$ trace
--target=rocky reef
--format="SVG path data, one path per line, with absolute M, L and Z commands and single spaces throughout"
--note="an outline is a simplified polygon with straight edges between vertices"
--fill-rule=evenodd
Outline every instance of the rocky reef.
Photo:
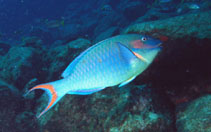
M 125 33 L 129 33 L 133 32 L 142 34 L 142 33 L 156 36 L 163 35 L 164 35 L 170 38 L 171 39 L 177 39 L 187 37 L 198 38 L 200 39 L 209 38 L 210 40 L 211 36 L 211 31 L 210 33 L 211 28 L 211 24 L 210 17 L 211 11 L 206 11 L 208 12 L 202 12 L 189 14 L 181 16 L 179 16 L 171 18 L 158 21 L 148 22 L 144 23 L 140 23 L 129 26 L 124 32 Z
M 116 87 L 108 88 L 104 90 L 88 96 L 72 95 L 67 95 L 48 112 L 38 119 L 34 120 L 35 114 L 40 112 L 46 105 L 48 98 L 46 95 L 39 91 L 26 97 L 23 96 L 26 90 L 34 85 L 59 79 L 62 72 L 71 61 L 85 49 L 91 46 L 95 42 L 114 35 L 120 32 L 119 27 L 109 25 L 106 31 L 100 27 L 95 28 L 95 39 L 79 38 L 62 41 L 58 40 L 50 48 L 46 48 L 41 40 L 35 37 L 25 38 L 24 43 L 18 46 L 9 47 L 1 46 L 4 51 L 0 56 L 0 102 L 0 125 L 3 131 L 20 132 L 36 131 L 47 132 L 68 132 L 72 131 L 89 132 L 102 132 L 106 131 L 113 132 L 177 132 L 185 132 L 210 131 L 210 113 L 211 109 L 210 102 L 211 84 L 211 65 L 209 61 L 211 46 L 211 31 L 211 18 L 209 17 L 210 11 L 190 14 L 161 20 L 134 24 L 126 28 L 122 33 L 138 33 L 145 34 L 165 40 L 163 46 L 163 50 L 150 67 L 133 82 L 121 88 Z M 125 15 L 132 21 L 142 16 L 131 16 L 127 13 L 142 7 L 141 1 L 134 4 L 132 3 L 124 8 Z M 112 12 L 112 7 L 104 5 L 102 10 Z M 100 30 L 103 34 L 97 34 Z M 68 35 L 63 37 L 68 38 Z
M 177 116 L 177 122 L 176 122 L 178 129 L 179 132 L 207 132 L 211 131 L 211 113 L 210 115 L 211 109 L 211 104 L 210 99 L 211 101 L 211 96 L 209 95 L 208 95 L 200 98 L 198 98 L 190 102 L 188 105 L 184 106 L 180 106 Z
M 138 86 L 132 85 L 121 88 L 116 87 L 112 88 L 107 88 L 107 89 L 89 96 L 82 96 L 68 95 L 63 99 L 59 105 L 52 110 L 41 118 L 41 122 L 45 123 L 43 129 L 45 131 L 62 131 L 66 132 L 71 131 L 109 131 L 111 132 L 120 131 L 124 132 L 125 131 L 155 131 L 161 132 L 166 130 L 173 131 L 174 127 L 172 122 L 172 118 L 169 106 L 165 105 L 161 106 L 164 100 L 159 98 L 151 89 L 144 85 Z M 159 104 L 155 101 L 159 99 Z M 48 122 L 45 121 L 49 118 Z M 59 122 L 59 127 L 57 126 Z

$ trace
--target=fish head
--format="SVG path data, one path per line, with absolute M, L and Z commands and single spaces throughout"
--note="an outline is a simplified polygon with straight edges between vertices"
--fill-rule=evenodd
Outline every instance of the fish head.
M 161 41 L 158 39 L 153 38 L 145 35 L 140 35 L 139 37 L 135 39 L 130 42 L 130 48 L 133 53 L 139 58 L 143 61 L 151 63 L 154 58 L 158 53 L 161 49 L 161 47 L 162 41 Z
M 130 42 L 130 46 L 132 50 L 137 50 L 150 49 L 154 49 L 159 48 L 160 50 L 162 42 L 163 41 L 161 41 L 158 39 L 153 38 L 145 35 L 140 35 L 139 37 L 135 39 Z

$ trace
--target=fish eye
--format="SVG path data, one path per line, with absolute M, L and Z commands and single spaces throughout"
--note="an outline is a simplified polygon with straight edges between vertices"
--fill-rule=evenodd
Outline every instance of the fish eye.
M 146 37 L 142 37 L 141 39 L 142 41 L 146 41 L 148 39 Z

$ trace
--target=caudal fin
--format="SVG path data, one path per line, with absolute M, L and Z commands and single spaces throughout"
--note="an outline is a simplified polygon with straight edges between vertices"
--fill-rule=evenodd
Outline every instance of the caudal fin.
M 37 118 L 41 117 L 41 116 L 55 105 L 61 98 L 62 96 L 63 98 L 64 94 L 60 95 L 58 92 L 60 91 L 56 91 L 55 87 L 51 84 L 40 84 L 42 85 L 38 85 L 30 89 L 26 94 L 26 95 L 32 91 L 37 89 L 46 90 L 44 91 L 48 94 L 49 98 L 48 104 L 46 108 L 37 116 Z

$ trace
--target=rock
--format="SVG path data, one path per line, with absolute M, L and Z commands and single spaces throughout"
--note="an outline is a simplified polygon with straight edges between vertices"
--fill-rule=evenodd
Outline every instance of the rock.
M 58 38 L 67 40 L 71 40 L 75 39 L 81 34 L 82 30 L 82 25 L 80 24 L 67 24 L 63 26 L 62 26 L 59 31 Z
M 12 92 L 5 91 L 1 91 L 0 94 L 0 108 L 1 106 L 0 113 L 0 120 L 1 118 L 0 122 L 1 130 L 2 132 L 5 131 L 11 132 L 13 131 L 17 131 L 16 126 L 17 125 L 19 125 L 14 122 L 14 119 L 17 113 L 15 110 L 17 110 L 18 106 L 15 104 L 19 104 L 20 107 L 21 100 L 20 102 L 19 98 L 14 98 L 13 94 L 10 93 Z M 1 90 L 1 85 L 0 88 Z
M 118 32 L 118 27 L 112 27 L 110 28 L 104 32 L 103 32 L 97 36 L 94 42 L 96 42 L 96 43 L 103 40 L 113 36 L 117 34 Z
M 61 40 L 58 40 L 54 41 L 51 45 L 51 47 L 54 47 L 62 45 L 64 42 Z
M 37 63 L 40 62 L 39 53 L 34 50 L 36 49 L 25 47 L 12 47 L 8 52 L 2 59 L 0 65 L 0 71 L 1 69 L 0 77 L 8 83 L 15 86 L 19 89 L 23 89 L 25 84 L 30 80 L 36 76 L 38 75 L 38 70 L 42 69 L 39 67 L 43 64 Z
M 20 45 L 23 46 L 37 48 L 41 48 L 43 46 L 43 42 L 42 41 L 39 37 L 35 36 L 31 36 L 23 38 L 23 43 Z
M 54 77 L 55 81 L 57 78 L 61 76 L 61 74 L 73 59 L 79 55 L 82 51 L 91 46 L 91 42 L 88 40 L 81 38 L 76 39 L 78 40 L 71 41 L 68 43 L 64 45 L 53 48 L 49 51 L 46 59 L 49 61 L 50 61 L 50 63 L 48 67 L 48 73 L 49 73 L 47 81 L 48 80 L 52 80 Z
M 178 14 L 174 12 L 172 13 L 167 12 L 169 13 L 165 13 L 159 12 L 159 10 L 155 8 L 152 8 L 148 11 L 147 11 L 145 15 L 137 18 L 133 23 L 133 24 L 137 23 L 141 23 L 149 21 L 154 21 L 163 19 L 167 19 L 169 18 L 177 15 Z
M 105 14 L 102 13 L 104 12 L 99 13 L 97 17 L 99 20 L 96 27 L 94 29 L 94 38 L 95 38 L 100 34 L 104 32 L 110 28 L 113 27 L 121 27 L 126 24 L 121 23 L 124 21 L 125 23 L 129 23 L 128 22 L 124 17 L 122 14 L 118 14 L 118 12 L 111 10 L 113 11 L 109 11 L 109 13 L 105 15 Z
M 188 36 L 202 39 L 205 38 L 211 38 L 211 31 L 210 33 L 211 27 L 211 16 L 210 18 L 211 11 L 206 11 L 208 12 L 203 12 L 191 14 L 184 15 L 162 20 L 155 21 L 137 24 L 132 25 L 127 28 L 124 32 L 125 33 L 134 33 L 148 34 L 152 36 L 157 36 L 164 35 L 169 37 L 172 39 L 184 38 Z
M 8 52 L 11 47 L 10 45 L 0 41 L 0 55 L 4 55 Z
M 162 100 L 156 96 L 145 86 L 131 86 L 127 85 L 127 87 L 119 88 L 115 87 L 106 89 L 102 91 L 88 96 L 84 96 L 74 95 L 66 96 L 51 110 L 47 113 L 41 117 L 41 125 L 43 126 L 43 130 L 48 131 L 84 131 L 89 132 L 96 131 L 94 132 L 103 131 L 112 131 L 110 132 L 118 131 L 122 132 L 126 131 L 131 132 L 141 131 L 146 132 L 154 132 L 173 131 L 172 123 L 171 119 L 171 115 L 168 107 L 161 105 Z M 51 118 L 48 117 L 51 116 Z
M 1 79 L 0 77 L 0 91 L 7 90 L 8 90 L 14 94 L 12 95 L 19 96 L 21 95 L 19 90 L 15 87 L 12 85 L 11 85 L 6 82 L 2 80 Z
M 119 4 L 119 10 L 121 10 L 123 14 L 126 18 L 127 20 L 132 21 L 136 20 L 139 17 L 145 15 L 145 14 L 147 11 L 147 7 L 143 2 L 139 1 L 135 1 L 131 2 L 126 1 L 124 2 Z
M 46 61 L 49 61 L 49 63 L 45 70 L 47 71 L 48 75 L 46 80 L 47 82 L 53 79 L 54 80 L 59 79 L 57 78 L 61 77 L 61 73 L 63 72 L 65 68 L 68 64 L 68 62 L 66 61 L 68 61 L 72 58 L 73 54 L 71 54 L 70 49 L 66 46 L 62 45 L 64 46 L 58 46 L 48 51 Z
M 14 124 L 16 124 L 16 130 L 14 131 L 25 132 L 29 132 L 27 131 L 34 132 L 41 131 L 41 127 L 40 129 L 38 125 L 34 120 L 34 118 L 35 118 L 33 113 L 29 111 L 28 112 L 27 110 L 17 115 L 15 119 Z
M 103 11 L 108 12 L 113 10 L 111 6 L 112 5 L 106 4 L 102 6 L 101 9 Z
M 45 28 L 40 27 L 36 27 L 30 32 L 30 36 L 35 36 L 39 38 L 41 41 L 42 39 L 41 44 L 47 45 L 47 46 L 51 44 L 56 40 L 54 39 L 58 39 L 54 37 L 53 34 L 54 33 L 58 33 L 57 29 L 56 31 L 52 31 Z
M 8 132 L 37 132 L 39 128 L 35 121 L 34 120 L 34 114 L 28 110 L 30 109 L 28 107 L 27 109 L 26 101 L 19 97 L 15 96 L 10 91 L 4 90 L 5 91 L 0 91 L 0 120 L 1 132 L 7 131 Z M 0 88 L 1 90 L 1 85 Z
M 157 131 L 155 132 L 161 131 L 162 132 L 164 130 L 164 131 L 167 129 L 161 129 L 159 130 L 158 126 L 157 128 L 152 128 L 155 126 L 153 125 L 160 124 L 157 122 L 164 122 L 164 121 L 162 115 L 157 114 L 152 112 L 150 112 L 145 115 L 147 117 L 143 117 L 140 115 L 129 115 L 128 117 L 120 127 L 114 127 L 109 130 L 109 132 L 136 132 L 141 131 L 152 132 Z M 159 119 L 160 121 L 158 121 Z M 162 119 L 163 121 L 161 121 Z
M 210 132 L 211 130 L 211 95 L 207 95 L 196 99 L 185 106 L 182 107 L 184 108 L 178 108 L 177 119 L 176 123 L 178 131 L 181 132 Z
M 211 8 L 211 1 L 207 0 L 208 1 L 204 1 L 204 2 L 200 4 L 200 7 L 204 9 L 205 10 L 210 10 Z
M 71 48 L 77 49 L 89 47 L 91 46 L 91 42 L 89 40 L 81 38 L 79 38 L 75 40 L 68 43 L 67 44 L 68 47 Z

